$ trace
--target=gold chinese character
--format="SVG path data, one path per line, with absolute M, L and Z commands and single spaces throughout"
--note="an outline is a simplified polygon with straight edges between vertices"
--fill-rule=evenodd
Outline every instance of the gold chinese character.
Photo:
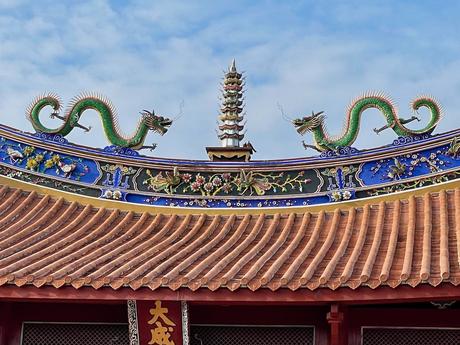
M 148 324 L 153 324 L 157 322 L 160 318 L 166 325 L 171 326 L 175 326 L 175 323 L 170 320 L 166 315 L 168 312 L 168 308 L 164 307 L 161 306 L 161 301 L 156 301 L 155 304 L 155 308 L 150 309 L 149 311 L 152 316 L 152 319 L 148 321 Z
M 151 339 L 148 344 L 151 345 L 175 345 L 174 341 L 169 339 L 171 335 L 170 336 L 170 332 L 174 331 L 172 327 L 165 327 L 158 321 L 155 322 L 156 328 L 150 330 L 151 332 Z

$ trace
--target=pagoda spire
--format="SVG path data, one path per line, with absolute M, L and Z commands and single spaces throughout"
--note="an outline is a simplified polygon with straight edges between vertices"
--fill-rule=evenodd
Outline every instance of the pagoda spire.
M 218 137 L 221 141 L 221 147 L 240 147 L 240 142 L 244 139 L 244 134 L 242 134 L 244 127 L 241 123 L 243 119 L 242 113 L 243 109 L 243 81 L 242 74 L 237 71 L 235 59 L 233 59 L 224 78 L 222 96 L 223 96 L 219 119 L 220 120 Z
M 220 109 L 218 129 L 218 137 L 221 142 L 221 147 L 206 147 L 208 157 L 213 161 L 249 161 L 255 150 L 250 141 L 241 145 L 244 135 L 242 132 L 244 128 L 243 119 L 243 89 L 244 83 L 242 74 L 237 71 L 235 59 L 233 59 L 224 77 L 222 95 L 222 104 Z

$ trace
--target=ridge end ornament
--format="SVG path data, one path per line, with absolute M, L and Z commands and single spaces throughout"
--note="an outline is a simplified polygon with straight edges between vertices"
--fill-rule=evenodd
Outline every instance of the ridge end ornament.
M 88 93 L 83 93 L 71 100 L 63 116 L 60 113 L 62 103 L 58 95 L 50 93 L 38 97 L 34 99 L 27 109 L 26 115 L 36 132 L 51 135 L 59 135 L 63 137 L 67 136 L 74 128 L 79 128 L 87 132 L 91 131 L 91 126 L 86 126 L 79 123 L 82 114 L 87 110 L 95 110 L 98 114 L 101 120 L 104 132 L 108 141 L 115 147 L 124 148 L 128 148 L 134 150 L 148 149 L 152 150 L 156 148 L 156 144 L 150 145 L 143 145 L 147 135 L 150 131 L 155 132 L 162 136 L 167 132 L 174 120 L 160 115 L 155 114 L 154 110 L 150 111 L 144 110 L 140 112 L 141 117 L 139 119 L 135 130 L 133 134 L 129 136 L 124 135 L 119 126 L 119 122 L 117 114 L 113 105 L 110 100 L 98 94 Z M 64 122 L 56 128 L 48 128 L 40 120 L 40 112 L 46 107 L 52 107 L 53 111 L 49 117 L 56 118 Z
M 430 96 L 421 96 L 414 99 L 410 104 L 414 114 L 407 119 L 399 117 L 397 109 L 392 100 L 381 93 L 368 92 L 352 101 L 347 111 L 345 124 L 341 135 L 334 137 L 330 136 L 327 131 L 324 123 L 326 117 L 323 111 L 315 113 L 313 110 L 311 115 L 293 119 L 288 118 L 282 110 L 283 118 L 291 122 L 299 134 L 302 135 L 310 131 L 313 135 L 314 145 L 312 145 L 302 142 L 305 149 L 311 148 L 319 152 L 330 151 L 337 151 L 341 148 L 346 147 L 352 147 L 359 133 L 362 113 L 369 108 L 374 108 L 380 111 L 385 118 L 387 123 L 382 127 L 373 129 L 376 134 L 387 129 L 391 129 L 400 137 L 410 137 L 426 135 L 431 135 L 437 125 L 442 117 L 442 108 L 436 100 Z M 422 129 L 414 130 L 407 127 L 404 125 L 417 120 L 420 121 L 418 109 L 423 107 L 427 108 L 431 114 L 427 124 Z

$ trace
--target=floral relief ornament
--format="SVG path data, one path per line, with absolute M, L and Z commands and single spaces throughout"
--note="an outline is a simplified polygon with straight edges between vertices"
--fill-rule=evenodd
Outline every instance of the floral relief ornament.
M 242 195 L 255 195 L 261 196 L 271 189 L 274 193 L 278 190 L 285 192 L 292 190 L 298 190 L 302 192 L 304 185 L 310 183 L 310 179 L 304 177 L 304 171 L 299 172 L 295 177 L 281 173 L 274 175 L 242 170 L 238 173 L 218 173 L 208 176 L 202 175 L 199 173 L 193 175 L 190 173 L 180 173 L 176 166 L 172 171 L 160 172 L 155 175 L 149 170 L 145 171 L 149 177 L 142 182 L 150 189 L 156 192 L 164 192 L 168 194 L 173 194 L 179 191 L 185 193 L 189 192 L 194 193 L 199 193 L 203 196 L 214 196 L 220 194 L 229 194 L 233 192 Z
M 23 149 L 20 144 L 16 146 L 9 146 L 6 148 L 6 152 L 12 164 L 17 165 L 21 165 L 25 160 L 25 167 L 27 170 L 44 173 L 48 170 L 54 168 L 56 175 L 60 176 L 61 175 L 67 178 L 71 177 L 73 175 L 77 181 L 89 171 L 88 166 L 82 163 L 82 159 L 75 159 L 57 154 L 56 154 L 51 151 L 38 151 L 34 146 L 25 146 Z M 82 172 L 76 173 L 77 168 Z
M 330 196 L 331 201 L 336 202 L 341 201 L 345 201 L 351 199 L 352 195 L 352 193 L 348 190 L 342 191 L 336 190 L 331 193 Z
M 380 160 L 375 166 L 371 167 L 372 176 L 375 176 L 379 173 L 383 173 L 382 179 L 384 180 L 388 179 L 393 181 L 398 180 L 416 175 L 416 168 L 425 166 L 429 171 L 431 173 L 441 172 L 445 166 L 449 164 L 449 162 L 442 158 L 442 151 L 438 150 L 426 156 L 418 153 L 409 154 L 393 158 L 393 164 L 389 163 L 385 160 Z
M 113 191 L 109 190 L 106 190 L 102 195 L 103 198 L 108 199 L 120 200 L 121 199 L 123 195 L 121 191 L 117 190 Z

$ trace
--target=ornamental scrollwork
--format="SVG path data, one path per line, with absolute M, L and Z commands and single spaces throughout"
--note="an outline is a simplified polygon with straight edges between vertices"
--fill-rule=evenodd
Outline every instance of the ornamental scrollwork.
M 104 187 L 101 191 L 101 197 L 105 199 L 122 200 L 126 200 L 126 192 L 130 187 L 130 180 L 137 171 L 138 170 L 132 167 L 119 164 L 106 164 L 101 166 L 101 170 L 106 174 L 104 180 L 103 178 L 102 184 Z
M 342 166 L 325 169 L 320 173 L 327 178 L 327 186 L 329 201 L 334 202 L 346 201 L 354 198 L 355 194 L 354 188 L 356 187 L 354 180 L 354 176 L 357 171 L 356 167 L 352 165 L 348 166 Z

